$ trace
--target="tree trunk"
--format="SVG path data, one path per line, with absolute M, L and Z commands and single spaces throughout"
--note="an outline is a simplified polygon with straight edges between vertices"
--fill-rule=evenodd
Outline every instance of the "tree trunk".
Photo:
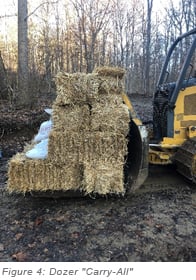
M 148 95 L 150 91 L 150 61 L 151 55 L 150 51 L 151 35 L 151 18 L 152 12 L 153 0 L 147 0 L 147 28 L 146 32 L 147 36 L 146 41 L 146 57 L 145 74 L 145 94 L 147 94 Z
M 7 97 L 8 92 L 7 81 L 6 72 L 3 60 L 1 56 L 1 51 L 0 53 L 0 98 L 3 99 L 7 99 L 8 95 Z
M 27 0 L 18 0 L 18 90 L 19 94 L 17 100 L 17 105 L 20 107 L 26 107 L 30 106 L 31 102 L 31 100 L 29 96 L 28 83 L 29 79 L 28 66 L 28 43 L 27 28 L 28 30 L 27 23 Z

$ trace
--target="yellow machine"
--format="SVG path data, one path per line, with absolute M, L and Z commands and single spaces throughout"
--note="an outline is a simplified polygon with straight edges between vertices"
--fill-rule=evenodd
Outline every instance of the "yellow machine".
M 196 66 L 196 28 L 179 37 L 172 45 L 165 60 L 159 79 L 153 100 L 153 138 L 149 140 L 149 155 L 148 159 L 150 164 L 164 165 L 172 163 L 176 165 L 178 171 L 184 176 L 196 184 L 196 72 L 194 66 Z M 170 82 L 169 79 L 171 75 L 169 69 L 170 63 L 178 45 L 183 43 L 184 41 L 189 42 L 189 47 L 183 63 L 175 82 Z M 130 101 L 127 101 L 128 97 L 122 97 L 132 113 Z M 143 140 L 139 139 L 140 142 L 144 143 L 143 146 L 146 146 L 146 139 Z M 133 114 L 132 121 L 134 122 L 135 117 Z M 136 120 L 134 124 L 138 125 L 138 120 Z

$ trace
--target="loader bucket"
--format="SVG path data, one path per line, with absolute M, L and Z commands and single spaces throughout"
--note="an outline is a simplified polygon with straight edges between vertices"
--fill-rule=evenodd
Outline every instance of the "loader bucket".
M 146 179 L 148 175 L 148 139 L 146 127 L 143 125 L 137 125 L 133 118 L 130 123 L 130 129 L 128 137 L 128 154 L 126 162 L 124 167 L 125 181 L 126 188 L 127 192 L 128 193 L 132 192 L 136 190 L 143 184 Z

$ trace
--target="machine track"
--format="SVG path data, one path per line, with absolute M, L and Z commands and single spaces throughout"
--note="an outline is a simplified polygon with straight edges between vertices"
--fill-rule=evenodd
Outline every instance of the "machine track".
M 174 163 L 175 163 L 177 167 L 177 171 L 185 177 L 194 183 L 196 183 L 196 137 L 193 138 L 189 139 L 178 149 L 178 150 L 175 155 L 174 159 Z

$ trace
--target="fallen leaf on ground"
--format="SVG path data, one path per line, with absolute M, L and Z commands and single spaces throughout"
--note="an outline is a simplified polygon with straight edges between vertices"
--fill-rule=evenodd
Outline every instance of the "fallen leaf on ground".
M 23 235 L 23 233 L 18 233 L 15 235 L 15 239 L 17 242 L 20 238 L 21 240 L 21 238 Z
M 79 232 L 73 232 L 71 235 L 72 238 L 77 239 L 79 238 L 80 234 Z
M 22 252 L 18 252 L 18 253 L 12 255 L 12 259 L 13 259 L 20 262 L 25 261 L 26 261 L 27 257 L 26 253 Z
M 4 246 L 1 242 L 0 244 L 0 251 L 3 251 L 4 250 Z
M 42 217 L 38 217 L 38 219 L 37 217 L 34 223 L 35 226 L 38 226 L 43 223 L 43 218 Z

